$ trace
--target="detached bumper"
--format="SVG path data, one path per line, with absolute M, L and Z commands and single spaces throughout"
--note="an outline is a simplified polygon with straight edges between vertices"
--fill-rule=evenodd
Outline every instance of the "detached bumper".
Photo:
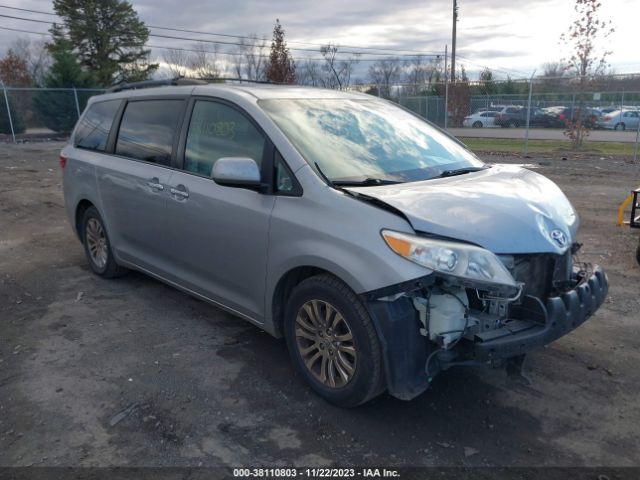
M 456 349 L 461 359 L 479 363 L 518 356 L 548 344 L 584 323 L 600 306 L 606 298 L 608 290 L 607 276 L 600 267 L 595 266 L 592 275 L 575 288 L 557 297 L 549 298 L 545 304 L 539 298 L 526 296 L 519 305 L 510 307 L 511 321 L 503 328 L 477 334 L 473 340 L 463 339 Z M 380 297 L 400 291 L 410 291 L 416 287 L 427 288 L 434 282 L 431 276 L 383 291 L 371 292 L 362 296 L 373 320 L 383 349 L 386 381 L 389 394 L 408 401 L 426 390 L 430 380 L 426 375 L 425 364 L 428 356 L 433 350 L 433 345 L 419 333 L 420 321 L 411 301 L 406 296 L 393 301 L 378 301 Z
M 608 290 L 608 279 L 601 267 L 595 266 L 591 277 L 571 291 L 565 293 L 558 297 L 549 298 L 545 304 L 535 297 L 526 297 L 523 301 L 521 306 L 513 307 L 515 318 L 519 319 L 511 322 L 505 327 L 476 336 L 473 350 L 475 359 L 482 361 L 513 357 L 543 346 L 559 338 L 583 323 L 599 308 L 606 298 Z

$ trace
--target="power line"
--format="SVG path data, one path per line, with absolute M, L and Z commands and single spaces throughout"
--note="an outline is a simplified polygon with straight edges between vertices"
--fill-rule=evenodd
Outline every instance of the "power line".
M 367 47 L 348 45 L 338 45 L 339 47 L 363 50 L 395 52 L 412 52 L 410 53 L 402 53 L 401 56 L 439 56 L 442 52 L 427 52 L 408 49 L 395 49 L 383 47 Z M 246 40 L 255 40 L 255 37 L 247 36 L 207 32 L 196 30 L 185 29 L 150 25 L 145 25 L 149 28 L 160 30 L 175 31 L 185 33 L 190 33 L 239 39 Z M 58 15 L 54 13 L 36 10 L 0 5 L 0 8 L 4 8 L 32 13 L 48 15 L 57 17 Z M 287 44 L 304 45 L 322 47 L 328 44 L 294 41 L 287 41 Z M 349 53 L 356 54 L 359 52 L 337 52 L 340 53 Z M 308 49 L 305 51 L 317 51 L 317 49 Z M 291 50 L 303 50 L 291 47 L 290 47 Z M 375 54 L 378 55 L 387 55 L 385 54 Z
M 242 43 L 213 40 L 149 33 L 150 38 L 151 37 L 173 40 L 177 40 L 234 46 L 245 46 Z M 251 37 L 226 34 L 221 34 L 174 28 L 153 26 L 148 26 L 151 28 L 178 31 L 183 31 L 186 33 L 193 33 L 234 38 L 256 40 Z M 43 20 L 26 18 L 3 14 L 0 14 L 0 17 L 24 21 L 47 24 L 51 25 L 53 22 Z M 0 5 L 0 7 L 32 13 L 37 13 L 58 17 L 55 13 L 9 6 L 4 5 Z M 524 75 L 528 78 L 528 74 L 524 72 L 498 66 L 491 69 L 509 75 L 513 73 Z M 412 58 L 423 56 L 440 57 L 442 54 L 432 54 L 420 53 L 415 55 L 407 54 L 392 55 L 398 57 L 408 57 Z M 475 62 L 458 54 L 458 58 L 465 60 L 468 63 L 483 68 L 490 68 L 485 65 Z M 297 51 L 318 53 L 317 49 L 289 47 L 292 50 Z M 297 57 L 293 60 L 303 60 L 324 61 L 324 58 Z M 338 51 L 339 54 L 347 54 L 362 55 L 362 52 L 346 51 Z M 389 57 L 390 55 L 371 52 L 366 55 Z M 377 61 L 378 60 L 367 58 L 357 58 L 360 62 Z M 371 47 L 347 47 L 352 48 L 382 50 Z M 216 52 L 222 55 L 236 55 L 236 54 L 228 52 Z M 162 48 L 166 49 L 174 47 L 148 46 L 152 48 Z M 188 49 L 177 48 L 173 48 L 177 50 L 192 51 Z M 25 31 L 22 33 L 33 33 L 43 35 L 39 32 L 29 32 Z M 291 43 L 298 43 L 305 44 L 304 42 L 288 42 Z M 268 57 L 268 55 L 257 55 L 263 57 Z M 309 45 L 315 45 L 311 43 L 305 43 Z
M 11 15 L 0 14 L 0 17 L 25 21 L 29 21 L 34 22 L 48 24 L 50 25 L 54 23 L 54 22 L 47 21 L 35 19 L 30 19 L 22 17 L 11 16 Z
M 525 75 L 525 78 L 528 78 L 528 73 L 520 71 L 511 69 L 507 69 L 503 67 L 497 66 L 499 67 L 492 68 L 486 65 L 480 64 L 458 54 L 458 58 L 465 60 L 468 63 L 477 66 L 477 67 L 488 68 L 495 71 L 507 74 L 508 75 L 514 73 Z
M 7 27 L 1 27 L 0 25 L 0 29 L 5 30 L 13 31 L 23 33 L 35 34 L 47 36 L 50 36 L 50 33 L 46 33 L 36 32 L 20 29 L 18 29 Z
M 244 46 L 244 44 L 235 42 L 231 42 L 219 40 L 199 39 L 195 38 L 149 33 L 148 36 L 151 37 L 175 40 L 179 40 L 205 43 L 221 45 L 240 46 Z M 53 22 L 36 19 L 32 19 L 3 14 L 0 14 L 0 17 L 17 20 L 52 25 L 55 23 Z M 319 53 L 316 49 L 289 47 L 290 50 Z M 414 58 L 418 56 L 429 56 L 438 57 L 441 55 L 414 55 L 405 54 L 401 55 L 394 55 L 397 57 L 401 56 Z M 361 55 L 361 52 L 347 51 L 339 51 L 336 53 L 347 54 Z M 388 54 L 370 52 L 366 55 L 371 55 L 389 57 Z M 362 59 L 362 61 L 372 61 L 372 59 Z
M 0 5 L 1 8 L 4 8 L 14 10 L 22 11 L 26 12 L 43 14 L 48 15 L 57 16 L 57 14 L 50 12 L 41 11 L 22 8 L 3 5 Z
M 189 52 L 201 52 L 202 50 L 155 45 L 148 44 L 144 46 L 147 48 L 184 51 Z M 41 35 L 46 36 L 50 36 L 50 33 L 46 33 L 0 26 L 0 30 L 6 30 L 19 32 L 23 33 Z M 296 61 L 311 61 L 324 62 L 325 58 L 303 57 L 292 57 L 291 58 Z M 221 51 L 208 53 L 215 53 L 216 55 L 235 56 L 239 55 L 238 53 Z M 359 62 L 374 62 L 379 60 L 377 59 L 366 59 L 358 59 Z M 254 55 L 263 58 L 269 58 L 270 54 L 256 54 Z

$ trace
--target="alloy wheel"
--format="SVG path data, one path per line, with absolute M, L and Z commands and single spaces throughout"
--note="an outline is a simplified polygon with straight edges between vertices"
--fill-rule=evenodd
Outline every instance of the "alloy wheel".
M 325 301 L 317 300 L 310 300 L 302 305 L 296 317 L 295 328 L 296 346 L 305 366 L 312 375 L 326 387 L 335 388 L 344 387 L 355 375 L 358 357 L 351 329 L 348 323 L 341 313 L 333 306 Z
M 85 237 L 89 253 L 91 259 L 96 266 L 101 269 L 106 266 L 108 258 L 108 251 L 106 235 L 100 221 L 95 218 L 91 218 L 86 222 Z

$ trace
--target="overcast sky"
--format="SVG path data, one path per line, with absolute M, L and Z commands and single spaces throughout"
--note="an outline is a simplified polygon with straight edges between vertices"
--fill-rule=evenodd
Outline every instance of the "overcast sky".
M 394 3 L 387 0 L 274 0 L 266 2 L 254 0 L 218 0 L 207 2 L 192 0 L 133 0 L 133 6 L 148 25 L 162 26 L 236 35 L 256 34 L 270 38 L 274 20 L 278 17 L 285 28 L 290 47 L 316 48 L 293 43 L 298 42 L 324 43 L 330 42 L 346 45 L 413 50 L 423 52 L 443 52 L 446 44 L 451 44 L 451 0 L 406 0 Z M 563 57 L 559 35 L 568 28 L 573 17 L 573 0 L 459 0 L 458 47 L 459 60 L 469 71 L 476 72 L 483 66 L 490 66 L 500 77 L 510 73 L 512 78 L 522 78 L 549 61 L 557 61 Z M 610 37 L 608 48 L 613 51 L 609 61 L 617 73 L 640 72 L 640 56 L 637 45 L 640 2 L 636 0 L 602 0 L 601 17 L 612 21 L 617 31 Z M 44 0 L 0 0 L 1 5 L 52 12 L 51 2 Z M 47 25 L 0 17 L 0 26 L 46 33 Z M 187 41 L 151 38 L 149 44 L 189 48 L 193 42 Z M 27 34 L 0 30 L 0 53 L 16 38 Z M 54 17 L 0 8 L 0 14 L 48 20 Z M 152 33 L 215 39 L 211 37 L 152 30 Z M 295 57 L 319 56 L 313 52 L 291 51 Z M 154 55 L 160 56 L 162 50 L 154 50 Z

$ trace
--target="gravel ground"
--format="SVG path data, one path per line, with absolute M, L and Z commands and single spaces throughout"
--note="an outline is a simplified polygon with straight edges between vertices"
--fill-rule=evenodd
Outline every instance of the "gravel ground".
M 230 315 L 136 272 L 111 282 L 90 274 L 80 246 L 64 216 L 57 156 L 61 143 L 35 143 L 23 145 L 0 144 L 0 466 L 47 465 L 75 466 L 358 465 L 413 466 L 634 466 L 640 465 L 640 369 L 639 301 L 637 295 L 640 270 L 635 261 L 636 234 L 615 226 L 616 207 L 638 180 L 638 165 L 620 157 L 520 158 L 482 154 L 488 162 L 527 163 L 560 184 L 582 217 L 582 260 L 602 264 L 610 275 L 610 297 L 597 314 L 583 326 L 527 359 L 531 386 L 513 386 L 499 369 L 457 368 L 437 377 L 431 389 L 409 403 L 385 395 L 359 409 L 339 410 L 316 397 L 294 373 L 283 342 Z

